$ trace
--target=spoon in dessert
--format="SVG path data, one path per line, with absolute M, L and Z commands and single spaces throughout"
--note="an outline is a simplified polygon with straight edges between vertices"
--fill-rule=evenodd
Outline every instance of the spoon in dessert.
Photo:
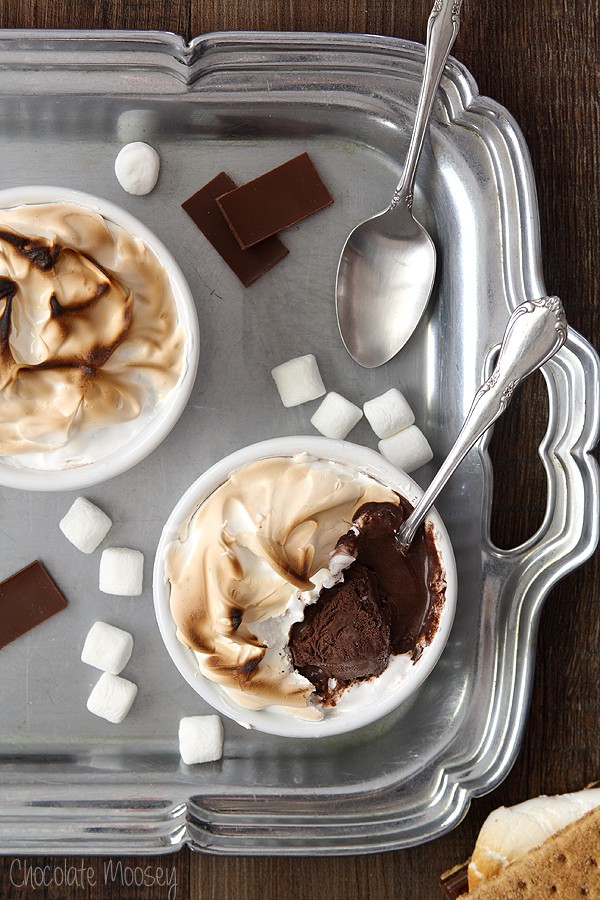
M 436 263 L 435 247 L 429 235 L 413 216 L 412 203 L 415 174 L 438 85 L 451 48 L 458 32 L 460 21 L 459 16 L 462 0 L 435 0 L 428 24 L 423 80 L 418 101 L 414 126 L 402 175 L 388 209 L 362 222 L 349 235 L 339 260 L 336 282 L 336 305 L 338 324 L 344 345 L 355 361 L 367 368 L 377 367 L 390 360 L 404 345 L 416 327 L 428 302 L 434 282 Z
M 566 341 L 568 328 L 562 303 L 558 297 L 545 297 L 532 301 L 528 301 L 516 307 L 509 319 L 495 367 L 491 375 L 478 390 L 457 439 L 431 483 L 396 534 L 396 541 L 406 553 L 419 526 L 450 477 L 475 443 L 506 409 L 515 389 L 523 380 L 549 360 Z

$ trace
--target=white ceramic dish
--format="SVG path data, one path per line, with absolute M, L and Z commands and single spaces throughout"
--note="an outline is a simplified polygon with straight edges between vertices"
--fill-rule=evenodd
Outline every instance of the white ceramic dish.
M 114 435 L 105 454 L 88 464 L 59 469 L 52 469 L 50 478 L 47 470 L 0 460 L 0 484 L 17 489 L 47 491 L 79 490 L 101 482 L 127 471 L 155 450 L 172 429 L 184 410 L 196 377 L 199 353 L 199 328 L 193 297 L 184 275 L 171 253 L 149 228 L 129 213 L 110 201 L 79 191 L 60 187 L 31 185 L 0 190 L 0 210 L 30 204 L 64 202 L 79 206 L 97 213 L 110 223 L 114 223 L 142 240 L 154 253 L 167 272 L 176 304 L 178 316 L 186 334 L 186 360 L 179 381 L 158 407 L 145 417 L 139 428 L 128 428 L 129 423 L 112 427 Z
M 193 652 L 179 642 L 170 608 L 170 587 L 165 574 L 164 553 L 166 546 L 178 536 L 182 525 L 195 509 L 237 469 L 264 458 L 291 457 L 304 452 L 316 458 L 334 461 L 366 474 L 397 491 L 414 504 L 423 491 L 408 475 L 394 467 L 373 450 L 347 442 L 312 436 L 293 436 L 262 441 L 237 451 L 211 467 L 194 482 L 177 504 L 163 529 L 155 560 L 153 585 L 155 610 L 160 632 L 169 654 L 182 675 L 200 696 L 218 711 L 243 725 L 263 732 L 289 737 L 323 737 L 352 731 L 370 724 L 390 712 L 412 695 L 430 673 L 441 655 L 449 635 L 455 613 L 457 586 L 456 568 L 453 551 L 445 526 L 434 509 L 427 518 L 434 524 L 437 546 L 440 552 L 447 579 L 446 599 L 438 630 L 418 661 L 413 665 L 404 657 L 394 657 L 383 675 L 348 689 L 335 707 L 321 721 L 308 721 L 272 708 L 252 710 L 239 706 L 216 684 L 201 674 Z

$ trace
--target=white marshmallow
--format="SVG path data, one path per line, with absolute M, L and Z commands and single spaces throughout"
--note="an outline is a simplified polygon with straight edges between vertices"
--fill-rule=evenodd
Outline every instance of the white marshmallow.
M 142 593 L 144 556 L 140 551 L 124 548 L 108 548 L 103 551 L 100 562 L 99 587 L 102 592 L 119 596 L 137 596 Z
M 378 437 L 383 439 L 391 436 L 413 424 L 415 420 L 414 414 L 402 393 L 397 388 L 392 388 L 383 394 L 368 401 L 363 405 L 364 413 L 373 430 Z
M 220 717 L 216 715 L 185 717 L 180 720 L 179 731 L 179 747 L 182 760 L 186 765 L 190 765 L 217 760 L 222 757 L 223 749 L 223 727 Z
M 126 717 L 134 701 L 138 690 L 137 685 L 119 676 L 104 672 L 94 687 L 88 699 L 87 708 L 90 712 L 113 723 L 118 724 Z
M 118 674 L 123 670 L 130 659 L 133 647 L 133 638 L 131 634 L 121 629 L 101 621 L 97 621 L 91 628 L 86 638 L 81 656 L 83 662 L 114 675 Z
M 81 551 L 90 555 L 100 544 L 112 526 L 112 521 L 104 512 L 84 497 L 78 497 L 74 502 L 69 510 L 59 523 L 60 529 L 70 542 Z
M 299 405 L 324 395 L 326 391 L 319 371 L 316 359 L 313 353 L 292 359 L 272 369 L 271 373 L 280 395 L 283 405 L 287 408 Z
M 416 425 L 412 425 L 397 433 L 380 441 L 378 445 L 379 451 L 383 456 L 399 468 L 408 473 L 417 469 L 429 462 L 433 456 L 432 450 L 426 438 Z
M 134 195 L 144 195 L 150 193 L 156 184 L 158 178 L 160 166 L 160 158 L 156 150 L 146 143 L 139 141 L 135 141 L 124 146 L 116 157 L 114 168 L 117 179 L 125 191 Z
M 311 419 L 311 423 L 320 433 L 329 438 L 343 440 L 362 417 L 363 413 L 361 409 L 336 392 L 329 392 L 325 397 Z

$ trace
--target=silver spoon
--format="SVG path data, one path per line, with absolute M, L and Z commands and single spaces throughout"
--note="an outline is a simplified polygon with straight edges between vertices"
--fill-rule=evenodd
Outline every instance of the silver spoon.
M 435 96 L 445 64 L 459 28 L 459 16 L 462 0 L 435 0 L 428 24 L 424 72 L 414 126 L 401 179 L 388 209 L 358 225 L 347 238 L 338 266 L 336 282 L 336 306 L 339 329 L 346 348 L 355 361 L 367 369 L 380 366 L 392 358 L 406 342 L 419 322 L 430 296 L 435 276 L 436 252 L 430 236 L 412 216 L 412 202 L 414 178 Z
M 409 516 L 397 532 L 396 539 L 406 553 L 419 526 L 450 477 L 475 443 L 505 410 L 518 384 L 549 360 L 560 348 L 566 340 L 568 328 L 562 303 L 558 297 L 545 297 L 540 299 L 523 303 L 514 310 L 508 322 L 495 367 L 492 374 L 478 390 L 457 439 L 433 480 Z

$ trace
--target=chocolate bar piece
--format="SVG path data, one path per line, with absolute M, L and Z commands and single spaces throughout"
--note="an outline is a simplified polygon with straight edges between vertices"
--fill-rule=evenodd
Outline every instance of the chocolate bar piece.
M 320 177 L 307 153 L 303 153 L 274 169 L 232 191 L 219 196 L 217 202 L 241 248 L 249 248 L 333 203 L 333 199 Z
M 44 567 L 39 561 L 35 561 L 0 583 L 0 648 L 5 646 L 66 607 L 67 603 Z
M 441 875 L 440 880 L 440 885 L 445 896 L 450 900 L 454 900 L 468 893 L 468 863 L 464 863 L 463 865 L 457 866 Z
M 216 201 L 217 197 L 236 188 L 235 183 L 223 171 L 181 205 L 216 250 L 236 275 L 246 288 L 288 254 L 288 250 L 278 238 L 272 237 L 255 247 L 246 250 L 242 249 L 234 237 Z

